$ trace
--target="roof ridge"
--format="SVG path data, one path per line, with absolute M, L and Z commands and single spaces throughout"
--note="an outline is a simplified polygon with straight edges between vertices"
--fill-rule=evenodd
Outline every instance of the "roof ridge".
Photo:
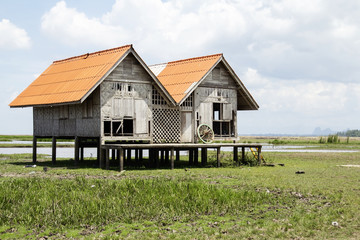
M 150 65 L 149 67 L 160 65 L 168 64 L 172 64 L 177 63 L 189 61 L 197 60 L 209 58 L 217 56 L 221 56 L 224 54 L 220 53 L 217 53 L 219 54 L 215 54 L 203 56 L 190 58 L 178 60 L 162 63 Z
M 68 58 L 60 60 L 57 60 L 52 63 L 54 64 L 66 62 L 72 61 L 74 60 L 83 58 L 84 59 L 89 58 L 87 57 L 99 54 L 102 54 L 110 52 L 114 52 L 121 49 L 127 48 L 131 48 L 132 46 L 132 44 L 128 45 L 126 45 L 119 47 L 103 50 L 90 53 L 83 54 L 81 55 L 75 56 Z

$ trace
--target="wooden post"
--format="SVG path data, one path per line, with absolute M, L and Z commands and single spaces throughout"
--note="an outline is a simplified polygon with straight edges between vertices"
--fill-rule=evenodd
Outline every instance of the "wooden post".
M 242 147 L 242 162 L 245 162 L 245 147 Z
M 258 163 L 260 167 L 261 164 L 261 147 L 259 147 L 257 148 L 258 152 Z
M 105 155 L 105 151 L 104 148 L 100 148 L 100 155 L 99 164 L 99 168 L 103 168 L 104 166 L 104 160 L 105 156 L 103 155 Z
M 180 161 L 180 150 L 176 150 L 176 161 Z
M 52 139 L 52 164 L 56 164 L 56 137 L 53 136 Z
M 112 149 L 112 160 L 115 161 L 116 161 L 116 149 Z
M 82 145 L 80 148 L 80 160 L 81 162 L 84 161 L 84 148 Z
M 119 165 L 119 167 L 120 169 L 118 170 L 123 171 L 124 167 L 124 150 L 125 149 L 121 148 L 117 151 L 121 152 L 119 154 L 120 159 L 119 162 L 120 167 Z
M 217 150 L 217 166 L 215 167 L 220 167 L 220 147 L 218 147 Z
M 37 161 L 37 137 L 35 136 L 33 136 L 33 163 L 36 163 Z
M 110 163 L 109 158 L 109 154 L 110 150 L 109 149 L 105 149 L 105 166 L 106 170 L 109 170 L 109 161 Z
M 194 151 L 194 164 L 197 165 L 198 165 L 198 148 L 196 148 L 192 151 Z
M 163 165 L 165 161 L 164 160 L 164 150 L 160 150 L 160 161 Z
M 139 149 L 139 160 L 142 161 L 143 159 L 143 149 Z
M 170 155 L 171 169 L 172 171 L 174 168 L 174 148 L 171 148 Z
M 127 149 L 127 162 L 130 163 L 131 159 L 131 149 L 129 149 L 131 148 Z
M 207 164 L 207 148 L 202 148 L 201 151 L 201 162 L 203 166 Z
M 193 163 L 194 157 L 194 153 L 193 149 L 189 149 L 189 165 L 193 165 L 194 161 Z
M 75 165 L 78 165 L 79 159 L 79 137 L 76 136 L 75 139 L 75 145 L 74 149 L 75 147 L 75 152 L 74 156 L 75 160 L 74 158 L 75 162 L 74 160 Z
M 97 149 L 97 159 L 98 163 L 100 163 L 101 153 L 101 138 L 98 138 Z
M 119 148 L 116 153 L 116 160 L 119 161 L 120 161 L 120 153 L 121 155 L 120 150 Z
M 137 162 L 139 159 L 139 149 L 135 149 L 135 161 Z
M 233 148 L 233 161 L 238 162 L 238 148 L 239 147 L 235 146 Z
M 155 154 L 155 164 L 156 168 L 159 168 L 159 150 L 157 149 L 154 150 Z
M 154 152 L 152 148 L 149 148 L 149 156 L 148 157 L 149 161 L 149 165 L 152 166 L 154 165 Z
M 164 150 L 165 152 L 165 162 L 168 163 L 169 163 L 169 150 L 168 149 Z

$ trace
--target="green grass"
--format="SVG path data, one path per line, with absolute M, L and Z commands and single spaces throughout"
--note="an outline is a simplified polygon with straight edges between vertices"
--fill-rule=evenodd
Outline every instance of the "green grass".
M 156 170 L 150 169 L 127 170 L 121 173 L 115 170 L 116 164 L 108 171 L 96 168 L 96 160 L 87 160 L 78 167 L 72 165 L 73 161 L 59 160 L 56 166 L 51 165 L 51 161 L 41 156 L 37 168 L 24 168 L 24 165 L 31 164 L 31 154 L 13 155 L 0 155 L 0 223 L 0 239 L 28 238 L 33 239 L 44 237 L 54 238 L 97 239 L 156 239 L 160 238 L 187 239 L 272 239 L 276 238 L 291 239 L 358 239 L 360 235 L 360 168 L 349 168 L 337 166 L 347 164 L 359 164 L 360 153 L 265 153 L 265 158 L 274 163 L 284 163 L 285 167 L 231 167 L 229 154 L 223 153 L 224 165 L 229 167 L 215 168 L 193 168 L 169 170 L 165 169 Z M 304 170 L 305 174 L 294 174 L 299 170 Z M 44 166 L 48 167 L 48 172 L 42 171 Z M 336 221 L 340 226 L 331 225 Z

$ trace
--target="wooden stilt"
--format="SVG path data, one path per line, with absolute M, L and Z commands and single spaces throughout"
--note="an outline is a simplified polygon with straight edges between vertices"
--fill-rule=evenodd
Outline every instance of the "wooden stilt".
M 155 149 L 155 165 L 157 169 L 159 166 L 159 150 L 157 149 Z
M 120 159 L 120 150 L 119 148 L 116 152 L 116 160 L 119 161 Z
M 160 160 L 161 164 L 164 164 L 165 160 L 164 162 L 164 150 L 160 150 Z
M 258 155 L 258 162 L 259 166 L 260 166 L 262 162 L 261 161 L 261 147 L 259 147 L 258 149 L 257 147 Z
M 127 149 L 127 163 L 129 164 L 131 160 L 131 149 Z
M 135 149 L 135 161 L 137 162 L 139 159 L 139 149 Z
M 112 161 L 116 161 L 116 149 L 112 149 Z
M 170 155 L 171 169 L 172 171 L 174 168 L 174 148 L 171 148 Z
M 120 166 L 119 167 L 120 169 L 118 170 L 123 171 L 124 169 L 124 150 L 125 149 L 121 148 L 119 150 L 119 157 L 120 155 L 119 164 Z
M 192 151 L 194 151 L 194 164 L 197 165 L 198 165 L 198 148 L 196 148 Z
M 105 149 L 105 166 L 106 170 L 109 170 L 109 165 L 110 161 L 109 158 L 109 154 L 110 150 L 109 149 Z
M 169 150 L 164 150 L 165 152 L 165 163 L 169 163 Z
M 176 160 L 177 162 L 180 161 L 180 150 L 176 150 Z
M 242 162 L 246 161 L 245 160 L 245 147 L 242 147 Z
M 217 149 L 217 163 L 216 167 L 220 167 L 220 152 L 221 148 L 219 146 Z
M 143 149 L 139 149 L 139 160 L 142 161 L 143 159 Z
M 83 162 L 84 160 L 84 148 L 82 145 L 80 148 L 80 161 Z
M 37 161 L 37 138 L 35 135 L 33 138 L 33 153 L 32 160 L 33 158 L 33 163 L 36 163 Z
M 194 161 L 193 162 L 194 158 L 194 153 L 193 149 L 190 149 L 189 152 L 189 165 L 193 165 Z
M 79 159 L 79 137 L 76 136 L 75 139 L 75 144 L 74 149 L 75 147 L 74 161 L 75 159 L 74 164 L 77 165 L 78 165 Z
M 233 147 L 233 161 L 238 162 L 238 147 Z
M 104 166 L 105 154 L 105 150 L 102 148 L 100 148 L 100 155 L 99 164 L 99 168 L 103 168 Z
M 97 161 L 99 165 L 100 160 L 101 156 L 100 158 L 101 152 L 101 140 L 102 139 L 98 138 L 97 147 Z
M 56 164 L 56 137 L 53 136 L 52 139 L 52 164 Z
M 202 148 L 201 151 L 201 162 L 203 166 L 207 164 L 207 148 Z

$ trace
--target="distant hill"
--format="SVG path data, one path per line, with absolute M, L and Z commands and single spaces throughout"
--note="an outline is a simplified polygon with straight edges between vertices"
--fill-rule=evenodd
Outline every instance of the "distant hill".
M 319 136 L 324 136 L 332 134 L 336 134 L 337 132 L 330 129 L 331 128 L 321 129 L 320 127 L 316 127 L 314 130 L 312 135 Z

